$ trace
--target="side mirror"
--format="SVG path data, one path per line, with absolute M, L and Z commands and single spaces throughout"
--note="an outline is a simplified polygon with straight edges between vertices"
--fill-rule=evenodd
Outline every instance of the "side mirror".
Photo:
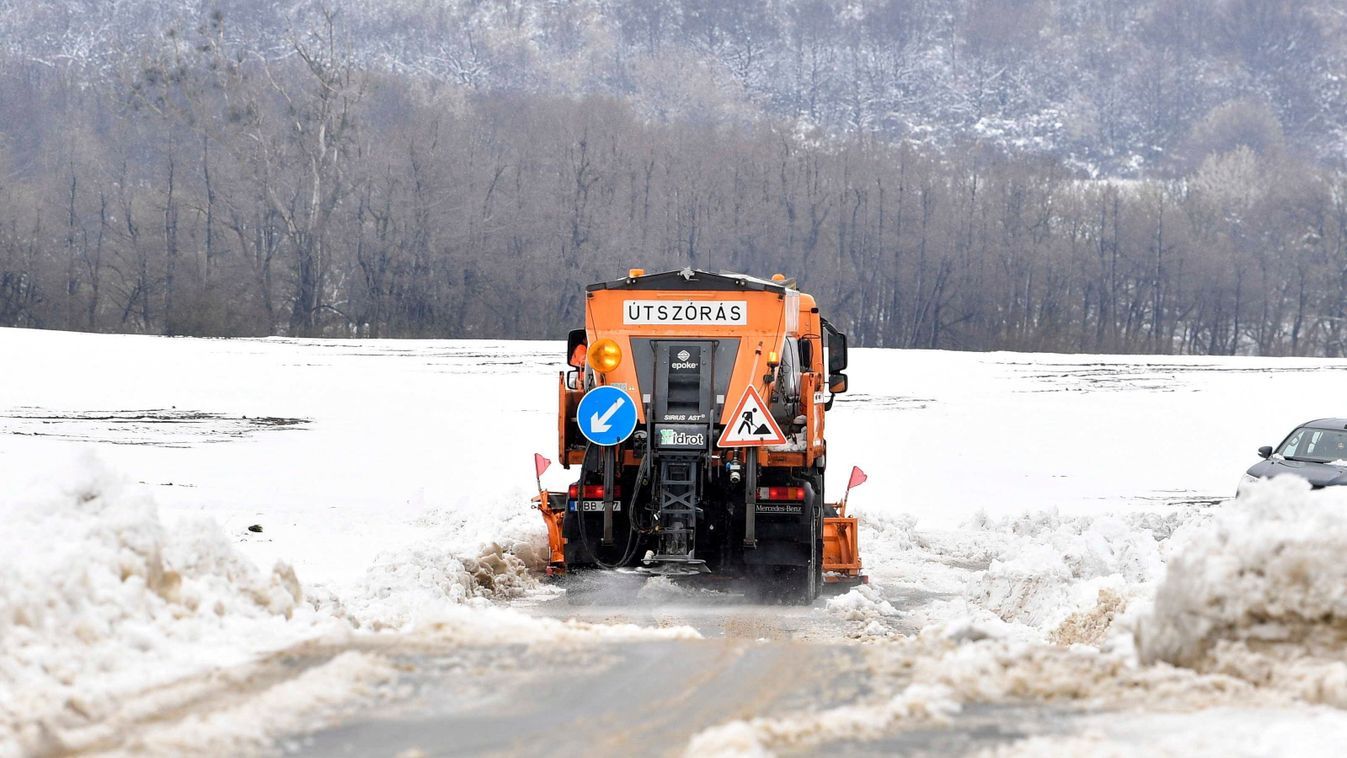
M 1260 458 L 1267 459 L 1272 455 L 1273 449 L 1271 446 L 1263 446 L 1258 449 L 1258 454 Z
M 829 378 L 829 391 L 833 394 L 841 394 L 847 392 L 848 379 L 846 375 L 841 373 L 834 373 Z
M 574 362 L 576 357 L 576 348 L 587 343 L 586 329 L 576 329 L 569 332 L 566 351 L 567 363 L 574 368 L 579 369 L 583 369 L 585 360 L 585 355 L 580 355 L 578 363 Z
M 844 371 L 848 366 L 847 349 L 847 336 L 840 332 L 826 319 L 822 319 L 821 323 L 827 335 L 827 367 L 829 375 Z

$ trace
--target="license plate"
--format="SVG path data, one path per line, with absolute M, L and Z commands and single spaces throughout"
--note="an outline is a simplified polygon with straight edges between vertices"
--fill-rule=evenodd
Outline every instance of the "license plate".
M 587 500 L 582 502 L 581 508 L 585 512 L 602 512 L 604 509 L 604 502 L 601 500 Z M 622 510 L 620 501 L 614 501 L 613 508 L 614 513 Z M 575 511 L 574 502 L 573 500 L 571 510 Z

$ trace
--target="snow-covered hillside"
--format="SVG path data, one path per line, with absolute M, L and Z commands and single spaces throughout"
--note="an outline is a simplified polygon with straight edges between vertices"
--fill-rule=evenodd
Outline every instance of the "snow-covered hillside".
M 711 3 L 694 0 L 599 0 L 513 3 L 316 0 L 137 0 L 113 3 L 0 0 L 0 54 L 95 79 L 138 70 L 145 51 L 163 46 L 167 37 L 243 41 L 254 54 L 273 59 L 293 54 L 293 40 L 321 25 L 324 11 L 335 12 L 344 45 L 364 68 L 460 88 L 464 93 L 521 92 L 551 96 L 601 95 L 626 99 L 651 120 L 743 124 L 762 118 L 795 120 L 833 133 L 867 132 L 944 147 L 971 140 L 1006 148 L 1063 155 L 1072 165 L 1108 175 L 1135 175 L 1200 159 L 1209 142 L 1236 137 L 1258 150 L 1293 135 L 1295 148 L 1337 165 L 1347 128 L 1342 119 L 1342 13 L 1334 2 L 1098 2 L 1094 0 L 791 0 L 769 3 Z
M 405 694 L 392 650 L 411 635 L 443 645 L 697 637 L 673 611 L 663 631 L 559 620 L 529 610 L 556 592 L 536 578 L 542 523 L 529 508 L 534 451 L 555 458 L 555 399 L 561 344 L 518 342 L 201 340 L 0 330 L 0 354 L 8 356 L 0 396 L 0 627 L 0 755 L 83 748 L 259 750 L 276 738 L 350 718 L 350 702 L 394 701 Z M 1333 640 L 1345 616 L 1338 582 L 1321 583 L 1322 566 L 1347 547 L 1347 524 L 1337 496 L 1278 483 L 1226 504 L 1258 444 L 1273 444 L 1300 420 L 1338 414 L 1345 361 L 1114 357 L 858 350 L 852 355 L 851 387 L 830 416 L 829 496 L 837 497 L 853 464 L 871 477 L 850 499 L 864 523 L 861 551 L 874 584 L 808 610 L 811 644 L 860 643 L 875 660 L 873 692 L 893 697 L 814 721 L 758 719 L 711 727 L 693 744 L 707 750 L 776 749 L 855 738 L 834 728 L 860 720 L 875 738 L 916 725 L 958 724 L 962 705 L 1011 699 L 1145 710 L 1133 727 L 1099 726 L 1073 711 L 1067 744 L 1036 736 L 1019 748 L 1173 746 L 1185 735 L 1215 739 L 1248 706 L 1277 723 L 1341 734 L 1346 720 Z M 267 675 L 237 673 L 277 655 L 310 656 L 316 649 L 344 651 L 267 690 Z M 1193 708 L 1214 709 L 1160 741 L 1144 719 Z M 166 725 L 145 715 L 188 703 L 203 720 Z M 542 483 L 563 489 L 569 474 L 554 465 Z M 246 703 L 220 693 L 255 692 Z

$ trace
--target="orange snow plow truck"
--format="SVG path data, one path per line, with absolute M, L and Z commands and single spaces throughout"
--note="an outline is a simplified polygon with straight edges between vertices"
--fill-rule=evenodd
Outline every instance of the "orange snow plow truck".
M 856 519 L 846 517 L 845 504 L 828 504 L 823 493 L 827 455 L 825 420 L 835 396 L 847 390 L 847 340 L 820 313 L 815 301 L 779 274 L 765 280 L 739 274 L 685 270 L 652 274 L 634 268 L 624 278 L 587 287 L 584 328 L 571 331 L 566 349 L 570 368 L 559 376 L 559 458 L 566 469 L 579 468 L 568 492 L 541 492 L 536 502 L 548 526 L 551 576 L 587 567 L 657 575 L 743 578 L 755 595 L 787 602 L 812 603 L 826 582 L 862 582 Z

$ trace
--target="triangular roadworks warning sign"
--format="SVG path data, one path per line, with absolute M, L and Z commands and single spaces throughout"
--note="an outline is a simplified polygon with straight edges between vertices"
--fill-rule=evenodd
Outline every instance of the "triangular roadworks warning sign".
M 767 410 L 767 405 L 753 386 L 749 385 L 732 414 L 717 444 L 718 447 L 739 447 L 766 446 L 784 444 L 786 440 L 779 426 Z

